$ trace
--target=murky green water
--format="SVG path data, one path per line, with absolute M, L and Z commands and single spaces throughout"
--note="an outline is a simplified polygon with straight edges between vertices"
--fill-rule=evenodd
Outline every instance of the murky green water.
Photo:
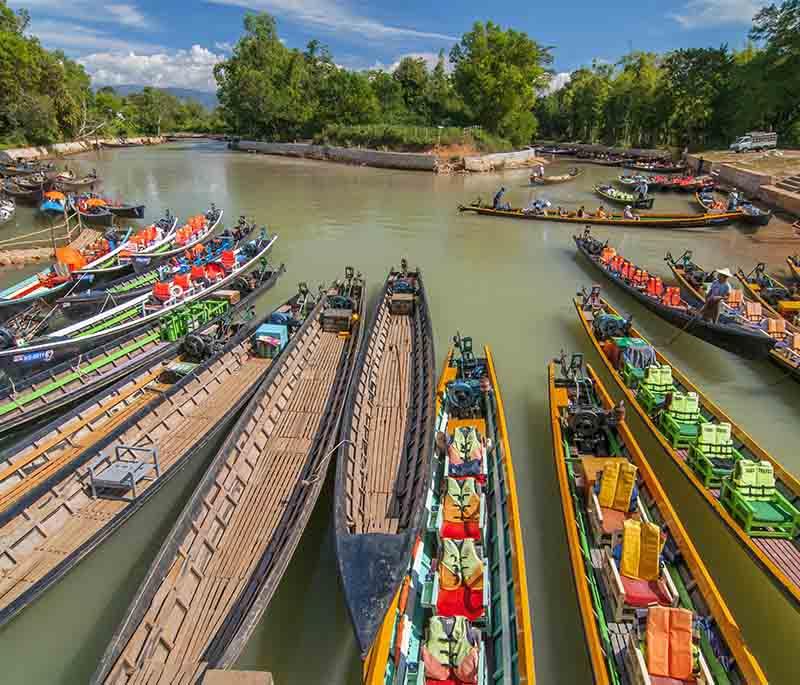
M 347 263 L 361 269 L 376 289 L 390 266 L 404 256 L 424 269 L 441 361 L 450 337 L 456 330 L 492 344 L 507 408 L 521 504 L 535 637 L 537 676 L 542 684 L 591 682 L 565 544 L 551 448 L 546 401 L 546 362 L 562 349 L 592 351 L 570 303 L 575 290 L 598 279 L 572 249 L 572 226 L 508 221 L 457 214 L 456 205 L 480 195 L 488 199 L 500 183 L 506 186 L 512 205 L 530 200 L 526 171 L 498 175 L 442 177 L 232 153 L 216 143 L 190 143 L 151 148 L 105 151 L 70 160 L 70 165 L 98 169 L 109 195 L 146 202 L 150 218 L 167 208 L 181 216 L 203 210 L 212 200 L 225 209 L 229 223 L 241 214 L 258 219 L 280 234 L 273 258 L 286 263 L 287 273 L 266 300 L 272 305 L 292 293 L 300 279 L 315 284 L 336 277 Z M 85 683 L 203 465 L 199 460 L 163 490 L 113 538 L 0 633 L 1 683 Z M 269 612 L 240 660 L 241 667 L 272 669 L 278 684 L 299 683 L 353 684 L 359 682 L 359 661 L 339 590 L 329 529 L 330 495 L 326 490 Z M 789 649 L 800 642 L 800 616 L 759 574 L 682 476 L 663 457 L 652 460 L 756 653 L 774 683 L 797 683 L 797 669 Z M 742 361 L 685 334 L 663 351 L 795 474 L 800 471 L 799 387 L 768 364 Z M 628 256 L 655 272 L 668 275 L 663 254 L 692 248 L 700 265 L 751 268 L 758 259 L 779 266 L 792 246 L 758 242 L 735 227 L 712 232 L 596 229 Z M 589 166 L 579 181 L 538 192 L 556 204 L 598 206 L 590 187 L 619 171 Z M 637 326 L 656 344 L 665 345 L 675 331 L 616 290 L 606 292 L 613 304 L 634 314 Z M 656 210 L 692 211 L 688 195 L 658 195 Z M 0 229 L 0 238 L 30 230 L 33 213 L 21 208 L 15 223 Z M 631 421 L 650 454 L 657 454 L 639 424 Z M 0 273 L 2 284 L 34 269 Z M 567 164 L 550 166 L 548 173 L 559 173 Z

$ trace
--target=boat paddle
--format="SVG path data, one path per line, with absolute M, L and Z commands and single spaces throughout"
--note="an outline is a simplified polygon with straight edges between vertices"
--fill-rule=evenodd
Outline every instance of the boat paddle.
M 702 313 L 702 308 L 687 322 L 687 324 L 678 331 L 664 346 L 669 347 L 701 317 Z

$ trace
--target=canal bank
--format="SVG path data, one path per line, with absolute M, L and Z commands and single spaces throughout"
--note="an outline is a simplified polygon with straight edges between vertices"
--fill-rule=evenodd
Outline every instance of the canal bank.
M 75 167 L 98 170 L 109 190 L 146 203 L 148 221 L 168 207 L 179 217 L 191 216 L 216 201 L 232 222 L 241 213 L 280 234 L 272 259 L 287 264 L 287 272 L 259 309 L 290 297 L 301 279 L 313 286 L 341 275 L 347 263 L 366 273 L 373 298 L 390 267 L 404 257 L 423 268 L 434 327 L 438 370 L 455 331 L 474 337 L 476 346 L 491 342 L 504 397 L 516 470 L 528 575 L 538 683 L 591 683 L 568 557 L 550 442 L 546 363 L 561 351 L 593 351 L 570 302 L 575 291 L 599 279 L 575 254 L 570 225 L 507 221 L 457 213 L 456 205 L 479 196 L 490 198 L 501 184 L 507 188 L 508 201 L 516 205 L 541 196 L 560 206 L 596 208 L 602 200 L 592 192 L 594 184 L 610 180 L 617 170 L 585 165 L 581 179 L 557 187 L 531 188 L 526 170 L 464 175 L 437 175 L 324 163 L 298 158 L 231 153 L 223 143 L 185 143 L 93 151 L 73 159 Z M 4 664 L 3 685 L 86 683 L 191 487 L 186 480 L 172 482 L 125 525 L 124 529 L 0 632 L 0 656 Z M 282 586 L 236 667 L 272 671 L 276 682 L 354 685 L 360 663 L 341 596 L 329 530 L 332 500 L 323 494 Z M 635 324 L 793 474 L 800 472 L 799 386 L 781 380 L 781 372 L 766 364 L 746 362 L 685 334 L 669 345 L 676 331 L 626 296 L 600 282 L 614 305 L 634 316 Z M 734 225 L 713 231 L 688 232 L 630 228 L 593 230 L 635 261 L 667 279 L 664 253 L 693 249 L 698 263 L 749 269 L 759 260 L 780 268 L 788 248 L 758 242 Z M 793 685 L 791 651 L 777 655 L 775 632 L 795 633 L 767 594 L 749 581 L 739 590 L 735 582 L 741 559 L 729 574 L 724 594 L 774 685 Z M 693 489 L 665 465 L 657 470 L 690 533 L 704 534 L 703 507 L 692 506 Z M 740 556 L 728 538 L 710 528 L 709 536 L 695 541 L 715 575 L 725 573 L 726 559 Z M 657 196 L 657 210 L 689 212 L 692 197 L 675 193 Z M 2 231 L 28 230 L 35 211 L 21 207 L 18 228 L 8 224 Z M 576 163 L 555 161 L 547 174 L 563 173 Z M 4 286 L 20 279 L 22 271 L 0 273 Z M 203 466 L 198 460 L 189 467 L 195 479 Z

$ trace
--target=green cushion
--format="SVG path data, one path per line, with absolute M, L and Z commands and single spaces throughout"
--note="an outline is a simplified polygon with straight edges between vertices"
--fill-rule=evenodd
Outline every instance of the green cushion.
M 787 522 L 791 520 L 781 509 L 769 502 L 748 500 L 748 504 L 752 509 L 754 513 L 754 517 L 761 523 L 780 523 Z

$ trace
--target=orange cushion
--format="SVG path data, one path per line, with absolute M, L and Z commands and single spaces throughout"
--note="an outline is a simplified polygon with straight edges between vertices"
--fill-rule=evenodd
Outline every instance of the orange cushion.
M 611 534 L 622 531 L 626 517 L 627 517 L 626 513 L 613 509 L 605 507 L 601 507 L 602 517 L 602 528 L 604 533 Z
M 662 607 L 653 607 L 648 613 L 646 632 L 646 640 L 647 670 L 650 675 L 670 676 L 670 662 L 669 637 L 670 623 L 669 610 Z

